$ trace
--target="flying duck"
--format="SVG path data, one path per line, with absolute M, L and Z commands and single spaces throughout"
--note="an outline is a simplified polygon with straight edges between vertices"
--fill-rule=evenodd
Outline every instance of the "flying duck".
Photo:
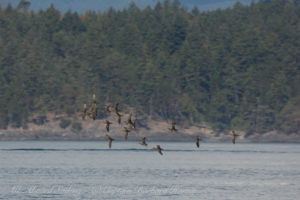
M 145 146 L 149 145 L 146 143 L 146 137 L 143 137 L 141 142 L 140 143 L 141 145 Z
M 115 111 L 116 113 L 120 112 L 119 107 L 119 103 L 116 103 L 115 106 Z
M 110 123 L 111 124 L 113 124 L 109 121 L 107 120 L 105 121 L 106 127 L 107 132 L 109 132 Z
M 196 138 L 196 144 L 199 149 L 200 146 L 200 141 L 202 140 L 198 135 Z
M 159 146 L 161 145 L 158 145 L 152 149 L 156 149 L 157 150 L 159 154 L 163 155 L 162 151 L 163 149 Z
M 171 124 L 171 128 L 168 129 L 172 132 L 176 131 L 174 132 L 177 132 L 177 129 L 175 127 L 176 123 L 173 121 Z
M 87 104 L 86 106 L 86 104 L 83 105 L 82 116 L 82 120 L 86 120 L 85 119 L 88 114 Z
M 131 131 L 126 127 L 124 127 L 125 136 L 125 140 L 128 140 L 128 133 Z
M 116 113 L 118 117 L 118 123 L 121 124 L 121 119 L 122 115 L 118 112 L 116 112 Z
M 236 137 L 241 135 L 237 134 L 236 134 L 234 130 L 233 130 L 230 135 L 232 136 L 232 143 L 235 144 Z
M 105 112 L 106 111 L 108 113 L 109 113 L 113 112 L 111 110 L 111 106 L 110 105 L 106 106 Z
M 113 147 L 112 146 L 112 141 L 113 141 L 115 140 L 108 135 L 106 135 L 107 137 L 109 148 Z

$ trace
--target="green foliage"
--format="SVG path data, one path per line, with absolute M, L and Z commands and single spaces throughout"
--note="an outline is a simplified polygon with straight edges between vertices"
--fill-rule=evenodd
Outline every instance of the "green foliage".
M 298 97 L 291 99 L 285 106 L 281 111 L 281 113 L 277 115 L 277 122 L 276 120 L 278 127 L 283 131 L 288 133 L 292 133 L 297 132 L 300 128 L 300 98 L 298 95 Z
M 60 127 L 64 129 L 68 127 L 71 123 L 71 120 L 66 119 L 62 119 L 59 125 L 60 125 Z
M 142 10 L 132 3 L 129 8 L 119 11 L 112 9 L 104 13 L 97 13 L 89 11 L 82 15 L 69 11 L 62 15 L 52 4 L 48 9 L 37 12 L 28 12 L 29 2 L 22 0 L 17 8 L 10 7 L 0 9 L 0 128 L 5 128 L 9 125 L 16 127 L 25 127 L 29 117 L 48 112 L 63 113 L 71 117 L 81 109 L 83 103 L 89 103 L 92 93 L 96 94 L 102 109 L 106 103 L 119 103 L 135 108 L 137 113 L 159 117 L 168 120 L 172 119 L 186 123 L 208 123 L 221 130 L 240 129 L 250 132 L 261 132 L 278 129 L 288 132 L 299 132 L 299 112 L 294 112 L 299 104 L 295 103 L 300 91 L 299 57 L 300 53 L 300 8 L 298 2 L 276 0 L 268 1 L 260 1 L 247 6 L 237 3 L 232 9 L 220 10 L 202 13 L 195 8 L 191 13 L 179 5 L 179 1 L 166 1 L 158 3 L 153 9 L 149 7 Z M 61 120 L 61 127 L 67 127 L 72 123 L 68 120 Z M 74 130 L 80 131 L 81 126 L 73 122 Z M 104 111 L 100 108 L 99 116 L 103 117 Z

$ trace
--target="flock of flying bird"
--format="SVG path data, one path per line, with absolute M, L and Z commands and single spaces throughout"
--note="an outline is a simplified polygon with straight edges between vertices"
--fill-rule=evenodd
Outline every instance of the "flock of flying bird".
M 94 93 L 91 101 L 91 105 L 90 109 L 88 109 L 86 104 L 83 105 L 83 109 L 81 115 L 83 120 L 85 120 L 87 116 L 95 120 L 98 115 L 98 112 L 99 108 L 97 105 L 98 103 L 96 99 L 96 95 Z M 136 130 L 136 125 L 137 119 L 132 120 L 132 114 L 129 114 L 128 120 L 125 122 L 128 126 L 129 127 L 124 127 L 123 131 L 125 132 L 125 140 L 128 140 L 128 135 L 131 130 Z M 108 105 L 105 109 L 106 113 L 111 113 L 114 111 L 118 118 L 118 123 L 121 124 L 121 119 L 123 115 L 120 113 L 119 104 L 120 103 L 116 103 L 114 107 L 114 109 L 112 106 Z M 115 140 L 107 134 L 106 133 L 106 137 L 108 141 L 108 145 L 110 149 L 112 146 L 112 142 Z M 176 124 L 173 120 L 171 123 L 171 128 L 167 128 L 172 132 L 176 132 L 179 130 L 175 128 Z M 108 133 L 110 130 L 110 125 L 113 123 L 108 120 L 105 120 L 106 130 Z M 232 131 L 230 135 L 232 136 L 232 143 L 235 144 L 236 136 L 240 136 L 234 132 L 236 131 Z M 153 149 L 157 150 L 159 154 L 163 155 L 162 151 L 163 149 L 159 146 L 161 145 L 156 145 Z M 197 135 L 195 139 L 196 141 L 196 145 L 199 149 L 200 145 L 200 141 L 203 140 L 198 136 Z M 146 142 L 146 137 L 143 137 L 141 142 L 139 144 L 145 146 L 149 145 Z

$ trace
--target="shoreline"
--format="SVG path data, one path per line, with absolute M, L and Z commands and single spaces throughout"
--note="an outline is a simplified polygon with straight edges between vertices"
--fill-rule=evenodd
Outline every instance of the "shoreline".
M 50 132 L 45 130 L 32 132 L 28 131 L 17 131 L 11 130 L 7 131 L 0 130 L 0 141 L 67 141 L 85 142 L 102 141 L 106 141 L 106 132 L 93 132 L 77 133 L 70 131 L 59 132 L 52 131 Z M 202 143 L 231 143 L 231 136 L 227 134 L 222 133 L 214 134 L 207 135 L 202 133 L 196 132 L 192 134 L 177 133 L 157 132 L 139 132 L 129 135 L 128 142 L 137 142 L 141 140 L 142 137 L 147 137 L 149 141 L 172 142 L 189 142 L 194 141 L 194 139 L 198 134 L 202 139 Z M 281 134 L 274 131 L 262 134 L 255 134 L 245 137 L 242 135 L 237 139 L 238 143 L 300 143 L 300 135 L 294 134 L 286 135 L 288 134 Z M 112 132 L 108 134 L 118 142 L 127 142 L 124 138 L 123 132 Z
M 103 142 L 107 143 L 107 140 L 49 140 L 38 140 L 27 139 L 23 140 L 0 140 L 0 144 L 2 142 L 88 142 Z M 239 141 L 234 145 L 238 144 L 299 144 L 300 142 L 298 141 L 294 142 L 284 141 L 263 141 L 259 142 L 255 141 Z M 169 140 L 168 141 L 162 140 L 152 140 L 148 142 L 151 143 L 155 142 L 172 143 L 194 143 L 194 141 L 193 140 L 189 141 L 185 141 Z M 221 142 L 203 141 L 202 140 L 201 144 L 226 144 L 233 145 L 230 141 Z M 113 142 L 116 143 L 138 143 L 141 141 L 137 140 L 133 140 L 127 141 L 117 140 Z
M 62 129 L 60 126 L 60 119 L 55 118 L 54 116 L 48 116 L 49 121 L 41 125 L 30 122 L 26 129 L 9 127 L 6 129 L 0 129 L 0 141 L 104 141 L 107 133 L 118 141 L 124 141 L 124 127 L 128 126 L 124 122 L 121 124 L 116 123 L 114 118 L 112 117 L 95 120 L 88 120 L 82 121 L 78 119 L 71 119 L 73 122 L 80 123 L 81 129 L 77 130 L 73 129 L 71 125 Z M 231 143 L 232 136 L 229 135 L 229 132 L 221 131 L 217 131 L 205 124 L 193 125 L 177 125 L 178 132 L 173 132 L 169 131 L 170 126 L 170 122 L 150 119 L 147 119 L 135 129 L 130 129 L 128 141 L 140 141 L 142 137 L 146 137 L 152 141 L 162 141 L 183 142 L 194 141 L 195 136 L 200 136 L 203 142 L 227 142 Z M 235 130 L 240 136 L 236 139 L 242 143 L 300 143 L 300 133 L 286 134 L 275 130 L 264 133 L 254 133 L 250 135 L 243 131 Z M 113 122 L 108 133 L 104 123 L 106 119 L 108 119 Z

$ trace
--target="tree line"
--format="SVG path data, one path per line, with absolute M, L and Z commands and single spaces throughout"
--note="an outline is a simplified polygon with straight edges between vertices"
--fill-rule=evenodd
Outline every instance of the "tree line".
M 300 13 L 299 0 L 275 0 L 261 1 L 245 6 L 238 2 L 231 8 L 200 13 L 196 6 L 191 12 L 181 5 L 178 0 L 167 0 L 157 3 L 154 7 L 138 8 L 133 2 L 128 8 L 121 10 L 110 9 L 104 13 L 88 11 L 81 15 L 71 11 L 62 14 L 52 4 L 47 10 L 30 11 L 30 2 L 22 0 L 16 8 L 9 5 L 5 8 L 0 8 L 0 128 L 5 130 L 8 126 L 25 128 L 33 118 L 46 116 L 47 113 L 66 113 L 73 117 L 91 97 L 95 92 L 102 108 L 107 103 L 118 102 L 134 109 L 142 119 L 153 119 L 174 120 L 184 124 L 208 124 L 218 130 L 239 129 L 248 133 L 278 130 L 288 133 L 299 131 L 300 125 L 300 78 L 299 74 L 300 36 Z M 99 118 L 105 117 L 104 109 L 99 114 Z

